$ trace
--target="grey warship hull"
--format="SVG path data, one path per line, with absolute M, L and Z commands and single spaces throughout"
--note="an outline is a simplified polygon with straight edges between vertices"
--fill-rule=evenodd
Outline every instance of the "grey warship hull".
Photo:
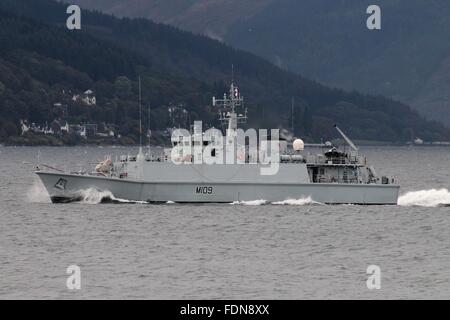
M 112 192 L 114 197 L 133 201 L 142 201 L 154 203 L 165 203 L 171 201 L 178 203 L 228 203 L 245 201 L 262 200 L 269 202 L 278 202 L 289 200 L 309 198 L 313 201 L 325 204 L 393 205 L 397 205 L 399 186 L 393 185 L 369 184 L 317 183 L 301 183 L 293 182 L 277 183 L 272 181 L 248 182 L 244 181 L 226 182 L 150 181 L 125 180 L 116 178 L 102 177 L 96 177 L 87 175 L 67 174 L 39 171 L 37 173 L 48 191 L 53 202 L 67 202 L 80 200 L 82 190 L 93 189 Z

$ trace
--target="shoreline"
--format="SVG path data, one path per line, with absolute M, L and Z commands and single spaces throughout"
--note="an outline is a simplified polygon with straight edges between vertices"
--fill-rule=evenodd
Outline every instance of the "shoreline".
M 84 146 L 95 147 L 139 147 L 136 137 L 106 138 L 102 138 L 74 139 L 70 136 L 60 138 L 52 136 L 31 135 L 25 136 L 17 136 L 9 137 L 6 141 L 0 142 L 0 147 L 80 147 Z M 368 140 L 359 140 L 355 139 L 354 142 L 359 147 L 442 147 L 450 147 L 450 141 L 444 141 L 424 142 L 420 144 L 416 144 L 412 142 L 404 141 L 400 142 L 390 141 Z M 171 140 L 165 136 L 159 135 L 152 138 L 152 147 L 171 147 Z M 314 141 L 306 141 L 306 144 L 316 145 L 310 147 L 319 148 L 326 148 L 326 146 L 320 146 L 321 138 Z M 341 139 L 335 139 L 330 141 L 337 147 L 344 146 L 347 144 Z
M 101 148 L 105 147 L 126 148 L 138 148 L 141 146 L 138 144 L 126 144 L 114 143 L 110 144 L 106 143 L 96 143 L 74 144 L 55 144 L 57 145 L 49 144 L 18 144 L 0 143 L 0 148 L 10 148 L 27 147 L 31 148 L 48 147 L 60 148 L 81 147 L 96 147 Z M 450 144 L 431 143 L 419 145 L 404 143 L 382 143 L 378 142 L 370 143 L 356 143 L 358 147 L 416 147 L 420 148 L 427 147 L 441 147 L 450 148 Z M 164 148 L 168 148 L 172 146 L 165 144 L 153 144 L 149 147 Z M 325 148 L 327 147 L 314 146 L 313 149 L 321 148 Z M 143 148 L 147 148 L 149 145 L 142 145 Z M 343 146 L 343 144 L 338 144 L 337 147 Z

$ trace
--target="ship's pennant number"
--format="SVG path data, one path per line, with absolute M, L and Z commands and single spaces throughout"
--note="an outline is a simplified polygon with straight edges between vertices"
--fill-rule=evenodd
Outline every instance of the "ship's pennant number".
M 58 180 L 54 186 L 54 188 L 62 190 L 65 190 L 67 185 L 67 180 L 61 178 L 61 179 Z
M 210 186 L 197 186 L 195 192 L 196 194 L 211 195 L 214 193 L 214 188 Z

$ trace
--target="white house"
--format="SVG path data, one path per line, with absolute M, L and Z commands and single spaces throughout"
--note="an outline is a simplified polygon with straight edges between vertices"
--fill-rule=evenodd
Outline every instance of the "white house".
M 22 131 L 21 135 L 23 135 L 30 130 L 30 128 L 22 119 L 21 121 L 21 131 Z
M 82 94 L 81 95 L 77 94 L 72 97 L 72 100 L 75 101 L 80 101 L 89 106 L 96 105 L 96 97 L 93 91 L 89 89 Z

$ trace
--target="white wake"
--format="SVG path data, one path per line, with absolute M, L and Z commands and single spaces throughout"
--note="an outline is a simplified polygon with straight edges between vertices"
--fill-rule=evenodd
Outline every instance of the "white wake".
M 42 182 L 37 178 L 36 177 L 33 184 L 27 192 L 27 194 L 26 194 L 28 202 L 35 203 L 51 203 L 51 201 L 50 196 L 46 190 L 46 189 Z
M 67 202 L 76 202 L 86 204 L 116 203 L 121 204 L 119 203 L 142 204 L 148 204 L 144 201 L 135 201 L 117 198 L 109 191 L 100 191 L 94 188 L 90 188 L 85 190 L 81 190 L 77 192 L 77 196 L 73 197 L 73 200 Z M 48 193 L 44 185 L 40 180 L 36 179 L 26 194 L 28 202 L 35 203 L 51 203 L 50 195 Z
M 88 189 L 79 191 L 80 195 L 80 199 L 81 198 L 79 202 L 87 204 L 96 204 L 103 203 L 106 201 L 110 201 L 119 200 L 114 197 L 114 195 L 109 191 L 100 191 L 94 188 L 90 188 Z
M 284 205 L 299 206 L 315 204 L 322 204 L 318 202 L 311 199 L 313 198 L 309 197 L 305 197 L 307 198 L 294 199 L 290 199 L 282 201 L 274 202 L 271 203 L 274 205 Z
M 90 188 L 88 189 L 80 191 L 81 198 L 79 202 L 87 204 L 113 203 L 119 204 L 123 203 L 124 204 L 149 204 L 145 201 L 140 201 L 123 199 L 115 197 L 112 192 L 108 191 L 101 191 L 94 188 Z
M 448 189 L 432 189 L 428 190 L 412 191 L 400 196 L 398 200 L 398 206 L 414 206 L 431 207 L 446 206 L 450 205 L 450 193 Z
M 232 203 L 230 204 L 235 205 L 242 205 L 253 206 L 257 206 L 264 205 L 268 203 L 266 200 L 261 199 L 261 200 L 243 201 L 235 201 Z
M 294 199 L 290 199 L 282 201 L 270 202 L 266 200 L 260 199 L 262 200 L 242 201 L 236 201 L 230 204 L 237 205 L 255 206 L 266 205 L 282 205 L 299 206 L 315 204 L 322 204 L 320 203 L 315 201 L 310 197 L 305 197 L 307 198 Z

